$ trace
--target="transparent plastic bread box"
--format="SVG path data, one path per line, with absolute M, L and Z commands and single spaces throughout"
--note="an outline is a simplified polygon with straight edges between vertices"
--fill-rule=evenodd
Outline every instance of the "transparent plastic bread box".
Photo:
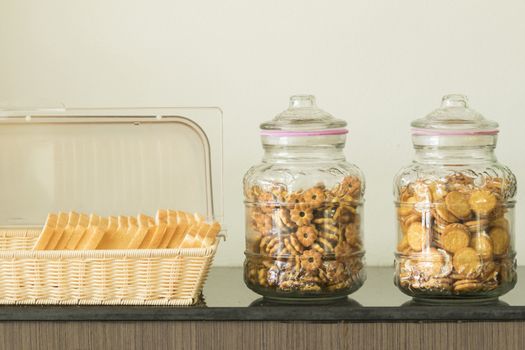
M 108 304 L 187 305 L 197 303 L 220 238 L 209 248 L 181 249 L 158 249 L 71 251 L 33 251 L 32 247 L 49 213 L 62 212 L 96 213 L 101 216 L 142 214 L 154 216 L 158 209 L 170 209 L 200 214 L 205 220 L 222 222 L 222 114 L 218 108 L 52 109 L 0 109 L 0 303 L 9 304 Z

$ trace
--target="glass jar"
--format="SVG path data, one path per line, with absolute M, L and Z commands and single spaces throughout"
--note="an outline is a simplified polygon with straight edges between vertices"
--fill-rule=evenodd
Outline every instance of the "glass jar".
M 400 290 L 412 297 L 430 300 L 468 300 L 496 298 L 511 290 L 516 284 L 516 264 L 514 246 L 514 211 L 516 188 L 516 179 L 510 169 L 496 161 L 495 150 L 499 124 L 488 120 L 470 108 L 465 97 L 461 95 L 448 95 L 443 98 L 441 107 L 427 116 L 412 123 L 412 138 L 416 154 L 413 163 L 399 172 L 395 178 L 394 186 L 398 232 L 396 259 L 395 283 Z
M 291 96 L 289 108 L 272 120 L 261 125 L 262 142 L 265 152 L 262 163 L 254 166 L 244 176 L 246 227 L 246 244 L 244 272 L 245 283 L 251 289 L 267 298 L 305 300 L 309 298 L 338 298 L 346 296 L 359 288 L 365 280 L 362 234 L 362 211 L 364 184 L 362 173 L 356 166 L 346 162 L 343 150 L 348 132 L 345 121 L 337 119 L 317 107 L 313 96 Z

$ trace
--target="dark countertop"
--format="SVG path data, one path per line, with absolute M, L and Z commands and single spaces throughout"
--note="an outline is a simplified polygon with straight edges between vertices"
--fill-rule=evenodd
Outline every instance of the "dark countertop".
M 330 304 L 286 304 L 278 305 L 265 301 L 245 287 L 242 278 L 242 268 L 223 268 L 217 267 L 211 271 L 204 290 L 205 302 L 193 307 L 78 306 L 0 306 L 0 321 L 68 321 L 77 320 L 106 321 L 126 320 L 131 321 L 141 320 L 178 321 L 297 321 L 324 322 L 383 322 L 454 321 L 525 321 L 525 280 L 525 267 L 518 268 L 518 283 L 516 288 L 501 298 L 499 302 L 489 304 L 419 305 L 403 294 L 392 284 L 393 268 L 368 267 L 368 278 L 364 286 L 348 299 Z

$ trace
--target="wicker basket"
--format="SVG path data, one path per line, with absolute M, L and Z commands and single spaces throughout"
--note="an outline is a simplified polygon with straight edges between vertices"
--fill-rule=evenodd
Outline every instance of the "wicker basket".
M 211 248 L 186 249 L 126 250 L 58 251 L 32 251 L 31 249 L 40 232 L 40 229 L 0 229 L 0 304 L 48 304 L 55 305 L 64 304 L 119 305 L 173 305 L 182 306 L 195 304 L 198 300 L 217 249 L 220 237 Z

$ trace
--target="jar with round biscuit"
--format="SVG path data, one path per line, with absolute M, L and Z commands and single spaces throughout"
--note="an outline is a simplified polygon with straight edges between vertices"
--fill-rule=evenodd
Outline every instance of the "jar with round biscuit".
M 246 225 L 246 241 L 244 279 L 249 288 L 265 297 L 283 300 L 310 300 L 329 299 L 345 297 L 360 287 L 365 281 L 362 215 L 364 180 L 360 169 L 346 161 L 343 151 L 347 135 L 346 122 L 335 118 L 317 107 L 313 96 L 291 96 L 289 108 L 272 120 L 261 125 L 261 137 L 265 153 L 261 163 L 252 167 L 244 177 Z
M 472 300 L 476 301 L 494 299 L 510 291 L 516 285 L 516 262 L 514 246 L 514 211 L 516 188 L 516 179 L 510 169 L 497 161 L 495 151 L 499 124 L 488 120 L 470 108 L 465 97 L 461 95 L 448 95 L 443 98 L 441 107 L 427 116 L 412 123 L 412 138 L 415 150 L 415 157 L 411 165 L 401 170 L 395 177 L 394 186 L 398 232 L 396 259 L 395 284 L 406 294 L 427 301 Z

